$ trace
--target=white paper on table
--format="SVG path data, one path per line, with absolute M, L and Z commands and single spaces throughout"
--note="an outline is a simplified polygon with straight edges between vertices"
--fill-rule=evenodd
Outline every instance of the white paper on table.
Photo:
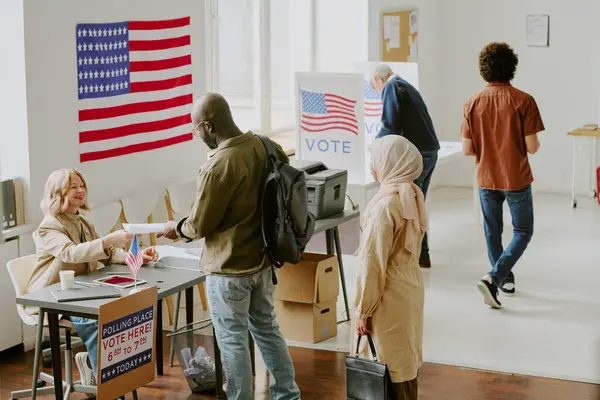
M 164 223 L 141 223 L 137 224 L 123 224 L 123 227 L 127 232 L 135 234 L 144 234 L 157 233 L 162 232 L 164 227 Z

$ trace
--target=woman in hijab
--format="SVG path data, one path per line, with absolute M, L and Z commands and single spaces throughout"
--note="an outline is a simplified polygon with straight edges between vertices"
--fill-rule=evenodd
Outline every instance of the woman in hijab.
M 416 400 L 418 391 L 417 376 L 422 363 L 422 340 L 424 297 L 424 289 L 419 260 L 420 248 L 427 223 L 423 193 L 413 182 L 419 177 L 423 167 L 421 155 L 415 146 L 402 136 L 390 135 L 374 141 L 371 147 L 371 170 L 374 177 L 380 184 L 380 189 L 367 206 L 362 216 L 361 224 L 363 233 L 358 254 L 360 263 L 357 279 L 357 295 L 355 300 L 356 316 L 356 329 L 359 336 L 370 333 L 373 338 L 379 361 L 387 365 L 399 400 Z M 364 356 L 368 351 L 367 340 L 362 340 L 360 351 Z

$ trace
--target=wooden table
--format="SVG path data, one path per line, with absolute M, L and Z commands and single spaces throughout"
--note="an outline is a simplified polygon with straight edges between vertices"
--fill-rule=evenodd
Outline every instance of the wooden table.
M 592 171 L 594 171 L 591 175 L 593 183 L 591 183 L 590 196 L 595 198 L 598 194 L 598 190 L 595 176 L 595 170 L 597 166 L 596 158 L 596 152 L 597 138 L 600 137 L 600 129 L 591 130 L 579 128 L 567 133 L 572 139 L 572 147 L 573 151 L 572 155 L 573 159 L 572 170 L 572 197 L 571 202 L 572 208 L 577 208 L 576 189 L 577 154 L 576 141 L 577 138 L 590 138 L 592 141 Z

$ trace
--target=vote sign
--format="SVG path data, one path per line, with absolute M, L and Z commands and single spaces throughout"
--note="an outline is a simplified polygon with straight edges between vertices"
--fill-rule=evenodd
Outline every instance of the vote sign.
M 117 300 L 101 306 L 99 311 L 98 372 L 98 399 L 117 398 L 153 380 L 155 363 L 154 350 L 155 337 L 157 329 L 155 325 L 155 318 L 157 299 L 157 287 L 150 287 Z
M 347 169 L 349 182 L 363 182 L 365 178 L 363 165 L 364 161 L 364 140 L 362 74 L 343 74 L 308 72 L 297 72 L 296 77 L 296 88 L 297 138 L 296 157 L 301 160 L 322 162 L 330 169 Z

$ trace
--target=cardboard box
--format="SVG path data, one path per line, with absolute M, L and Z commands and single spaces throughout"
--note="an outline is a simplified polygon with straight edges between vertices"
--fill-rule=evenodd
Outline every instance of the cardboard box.
M 308 304 L 315 304 L 324 302 L 333 299 L 337 299 L 339 292 L 339 276 L 337 260 L 336 256 L 321 254 L 305 253 L 301 262 L 297 264 L 286 264 L 279 272 L 275 295 L 275 300 L 296 302 Z
M 279 272 L 275 295 L 275 309 L 278 323 L 283 334 L 286 339 L 303 342 L 316 343 L 328 339 L 337 335 L 337 300 L 339 292 L 339 276 L 337 260 L 336 256 L 321 254 L 305 253 L 301 262 L 297 264 L 287 264 Z
M 275 305 L 275 310 L 278 322 L 283 336 L 287 339 L 301 342 L 312 343 L 317 343 L 337 335 L 337 322 L 336 313 L 337 297 L 324 302 L 316 304 L 311 304 L 296 302 L 276 300 Z

